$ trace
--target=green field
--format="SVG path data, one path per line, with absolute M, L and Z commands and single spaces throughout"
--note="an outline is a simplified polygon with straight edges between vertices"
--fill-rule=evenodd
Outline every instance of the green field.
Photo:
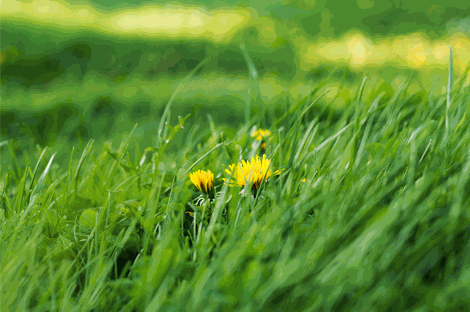
M 470 299 L 470 91 L 469 59 L 470 41 L 464 35 L 446 34 L 440 24 L 463 26 L 467 11 L 451 0 L 445 8 L 434 5 L 425 13 L 416 12 L 410 3 L 399 7 L 362 0 L 337 10 L 327 1 L 270 1 L 266 7 L 258 3 L 237 2 L 215 13 L 219 3 L 206 1 L 207 14 L 226 16 L 236 7 L 252 17 L 222 40 L 214 26 L 200 33 L 134 35 L 116 27 L 106 33 L 106 14 L 127 14 L 142 5 L 143 1 L 119 1 L 43 2 L 37 2 L 8 2 L 2 8 L 1 50 L 0 171 L 0 311 L 468 311 Z M 59 22 L 81 24 L 75 28 L 58 27 L 47 15 L 65 11 Z M 395 51 L 395 56 L 378 57 L 376 51 Z M 413 34 L 423 30 L 430 33 L 426 40 Z M 359 21 L 341 24 L 352 13 Z M 330 24 L 325 22 L 325 12 L 331 12 Z M 89 27 L 87 18 L 101 21 Z M 418 40 L 419 44 L 407 45 L 410 40 Z M 371 42 L 361 36 L 369 32 Z M 270 130 L 263 137 L 257 131 Z
M 155 129 L 150 129 L 137 125 L 126 134 L 105 143 L 92 139 L 61 153 L 68 155 L 64 165 L 57 165 L 55 151 L 46 148 L 27 153 L 17 147 L 19 141 L 3 141 L 2 161 L 9 150 L 11 163 L 7 168 L 2 162 L 1 260 L 2 310 L 67 311 L 175 311 L 179 310 L 212 311 L 291 311 L 296 310 L 323 311 L 464 311 L 468 307 L 470 268 L 469 128 L 467 115 L 470 92 L 458 79 L 450 95 L 431 96 L 428 91 L 410 92 L 407 80 L 390 95 L 370 85 L 366 78 L 340 114 L 327 107 L 319 110 L 317 105 L 328 93 L 317 86 L 304 98 L 278 113 L 250 111 L 248 105 L 237 126 L 220 124 L 210 111 L 204 116 L 198 115 L 197 108 L 185 118 L 170 123 L 171 100 L 155 120 Z M 249 182 L 245 188 L 225 185 L 222 180 L 229 165 L 264 153 L 271 162 L 272 170 L 282 169 L 279 176 L 274 175 L 251 192 Z M 218 195 L 212 203 L 200 199 L 199 192 L 189 179 L 189 174 L 200 169 L 214 172 L 214 186 Z M 268 125 L 272 134 L 265 140 L 267 150 L 261 151 L 261 142 L 249 135 L 254 127 L 263 128 Z M 155 140 L 155 145 L 141 140 L 148 131 Z M 172 148 L 172 139 L 183 143 Z

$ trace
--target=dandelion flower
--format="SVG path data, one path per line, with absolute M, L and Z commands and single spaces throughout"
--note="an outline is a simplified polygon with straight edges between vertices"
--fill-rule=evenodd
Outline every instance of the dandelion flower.
M 232 186 L 237 185 L 243 187 L 247 184 L 251 185 L 251 189 L 256 189 L 259 187 L 263 180 L 267 181 L 273 173 L 269 168 L 271 160 L 267 159 L 264 154 L 262 159 L 258 156 L 252 158 L 250 163 L 244 160 L 236 165 L 234 164 L 230 165 L 228 169 L 225 170 L 227 174 L 231 175 L 236 180 L 235 183 L 228 183 Z M 279 175 L 280 171 L 278 170 L 274 172 L 275 175 Z
M 213 184 L 214 174 L 209 170 L 207 170 L 207 172 L 202 170 L 198 170 L 190 174 L 190 179 L 193 184 L 203 193 L 207 194 L 211 194 L 213 190 Z
M 261 141 L 261 154 L 263 154 L 266 147 L 266 140 L 271 134 L 271 132 L 269 130 L 265 129 L 259 129 L 257 130 L 252 132 L 251 136 L 256 138 L 257 141 Z
M 271 134 L 272 133 L 268 130 L 259 129 L 255 131 L 251 134 L 251 136 L 256 138 L 256 140 L 261 141 L 265 138 L 269 137 Z

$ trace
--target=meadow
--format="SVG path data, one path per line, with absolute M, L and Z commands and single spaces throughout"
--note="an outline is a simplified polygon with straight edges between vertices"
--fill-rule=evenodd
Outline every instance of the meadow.
M 470 304 L 470 157 L 468 40 L 463 36 L 409 46 L 407 39 L 389 40 L 397 59 L 383 63 L 368 52 L 384 45 L 370 43 L 354 33 L 345 39 L 314 43 L 304 40 L 305 50 L 317 50 L 313 66 L 296 41 L 284 36 L 289 27 L 276 25 L 277 36 L 269 39 L 256 21 L 221 43 L 214 39 L 148 38 L 102 33 L 86 29 L 74 37 L 42 23 L 28 29 L 25 19 L 37 8 L 32 5 L 20 12 L 11 5 L 2 17 L 2 54 L 0 148 L 0 311 L 468 311 Z M 347 59 L 335 62 L 321 58 L 323 45 L 327 52 L 335 44 Z M 97 10 L 84 14 L 79 3 L 75 23 L 103 17 Z
M 432 96 L 425 90 L 410 93 L 408 80 L 390 95 L 375 89 L 365 77 L 344 111 L 337 115 L 326 109 L 312 115 L 312 109 L 329 91 L 320 93 L 318 85 L 280 116 L 245 113 L 245 122 L 235 129 L 218 124 L 208 112 L 206 130 L 193 122 L 196 112 L 168 124 L 172 106 L 169 100 L 155 130 L 158 144 L 141 149 L 136 138 L 138 125 L 117 141 L 98 144 L 92 139 L 68 151 L 68 165 L 57 166 L 54 154 L 46 148 L 37 150 L 38 163 L 17 164 L 13 141 L 2 143 L 2 148 L 10 147 L 13 167 L 2 175 L 1 260 L 2 310 L 67 311 L 171 311 L 184 310 L 207 311 L 317 311 L 321 310 L 356 311 L 464 311 L 468 308 L 470 268 L 469 181 L 470 164 L 467 113 L 470 93 L 462 80 L 457 79 L 451 93 Z M 181 131 L 185 131 L 183 146 L 169 154 L 166 149 Z M 222 179 L 241 178 L 232 164 L 243 167 L 246 183 L 227 184 Z M 201 175 L 192 183 L 189 175 L 198 170 L 211 170 L 213 178 Z M 264 135 L 254 132 L 263 128 L 266 121 L 271 125 Z M 264 154 L 267 162 L 255 161 Z

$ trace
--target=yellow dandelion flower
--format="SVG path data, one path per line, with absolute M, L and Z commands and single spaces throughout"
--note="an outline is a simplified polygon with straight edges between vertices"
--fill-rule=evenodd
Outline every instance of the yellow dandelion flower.
M 261 141 L 265 138 L 269 137 L 271 134 L 271 132 L 269 130 L 265 129 L 266 130 L 260 129 L 259 129 L 255 131 L 251 134 L 251 136 L 256 138 L 256 140 Z
M 305 182 L 306 180 L 304 177 L 301 182 Z
M 190 174 L 190 179 L 193 184 L 202 192 L 208 194 L 212 192 L 213 188 L 213 184 L 214 174 L 209 170 L 207 170 L 207 172 L 202 170 L 198 170 Z
M 235 183 L 230 183 L 229 186 L 239 185 L 237 186 L 243 187 L 247 184 L 251 185 L 252 189 L 258 188 L 264 178 L 265 181 L 269 179 L 273 173 L 269 167 L 271 160 L 267 159 L 264 154 L 262 159 L 258 156 L 252 158 L 250 163 L 244 160 L 236 165 L 234 164 L 230 165 L 228 169 L 225 170 L 226 173 L 230 175 L 236 180 Z M 279 175 L 280 171 L 277 169 L 274 173 L 275 175 Z

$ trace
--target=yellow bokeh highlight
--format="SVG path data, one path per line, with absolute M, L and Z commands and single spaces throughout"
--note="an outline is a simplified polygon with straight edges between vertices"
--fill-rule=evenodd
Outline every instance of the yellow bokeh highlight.
M 312 66 L 326 62 L 334 62 L 347 64 L 354 68 L 362 68 L 369 65 L 374 66 L 386 64 L 395 66 L 416 68 L 429 67 L 439 67 L 444 68 L 448 66 L 449 58 L 449 45 L 452 46 L 454 70 L 459 74 L 462 74 L 464 69 L 470 64 L 470 39 L 463 34 L 457 33 L 450 37 L 440 41 L 432 42 L 418 34 L 414 34 L 406 36 L 399 36 L 392 39 L 384 39 L 373 42 L 362 35 L 358 33 L 351 33 L 338 40 L 333 40 L 328 42 L 314 43 L 309 42 L 306 38 L 297 38 L 298 45 L 301 58 L 300 66 L 302 70 L 309 70 Z
M 249 15 L 242 12 L 230 11 L 215 11 L 211 13 L 205 12 L 195 9 L 189 9 L 182 7 L 177 7 L 162 9 L 158 9 L 149 7 L 130 12 L 128 11 L 118 14 L 107 21 L 109 28 L 125 33 L 136 35 L 151 35 L 177 37 L 205 37 L 216 41 L 220 41 L 225 39 L 242 26 L 249 21 Z
M 373 53 L 373 47 L 371 43 L 362 36 L 358 35 L 348 40 L 346 44 L 348 48 L 348 53 L 351 57 L 351 63 L 354 67 L 358 65 L 360 66 L 365 63 L 366 59 Z
M 336 86 L 332 86 L 334 87 L 331 87 L 329 92 L 326 95 L 327 98 L 331 99 L 335 98 L 338 94 L 339 88 Z
M 420 65 L 423 64 L 426 59 L 426 52 L 421 43 L 417 43 L 419 44 L 413 44 L 408 47 L 408 59 L 416 65 Z
M 235 32 L 250 22 L 252 16 L 248 10 L 221 10 L 207 11 L 203 9 L 188 8 L 181 6 L 168 6 L 163 8 L 153 5 L 142 7 L 136 10 L 122 10 L 109 13 L 102 12 L 89 5 L 71 5 L 64 1 L 58 0 L 37 0 L 27 3 L 13 0 L 1 3 L 0 10 L 3 19 L 9 20 L 25 20 L 50 26 L 68 27 L 74 30 L 78 28 L 90 28 L 114 34 L 129 34 L 135 36 L 142 36 L 159 38 L 163 37 L 198 38 L 202 37 L 216 42 L 229 40 Z
M 304 54 L 304 58 L 307 63 L 313 63 L 317 60 L 325 59 L 334 61 L 345 62 L 349 62 L 352 67 L 361 67 L 365 64 L 369 57 L 374 54 L 374 48 L 371 42 L 363 36 L 359 34 L 345 37 L 341 40 L 337 41 L 333 41 L 316 45 L 308 45 Z
M 34 12 L 43 15 L 49 14 L 47 15 L 65 14 L 69 14 L 69 10 L 67 8 L 60 4 L 56 2 L 48 0 L 39 0 L 41 1 L 37 1 L 33 2 L 33 8 Z
M 271 18 L 267 17 L 258 17 L 255 19 L 253 19 L 251 25 L 256 26 L 258 30 L 259 36 L 258 40 L 262 44 L 266 44 L 270 46 L 274 43 L 277 38 L 276 28 L 276 24 Z
M 37 0 L 27 3 L 14 0 L 1 2 L 0 11 L 3 19 L 14 19 L 12 20 L 25 19 L 38 23 L 48 24 L 51 26 L 63 26 L 74 27 L 87 26 L 91 25 L 95 26 L 99 25 L 104 18 L 104 14 L 99 12 L 88 5 L 71 5 L 65 2 L 48 0 Z
M 432 51 L 432 56 L 437 60 L 447 60 L 449 56 L 449 47 L 446 45 L 437 45 Z
M 2 13 L 2 17 L 4 12 L 10 12 L 21 11 L 21 7 L 22 3 L 20 1 L 14 0 L 12 0 L 7 3 L 6 4 L 3 0 L 0 4 L 0 12 Z

